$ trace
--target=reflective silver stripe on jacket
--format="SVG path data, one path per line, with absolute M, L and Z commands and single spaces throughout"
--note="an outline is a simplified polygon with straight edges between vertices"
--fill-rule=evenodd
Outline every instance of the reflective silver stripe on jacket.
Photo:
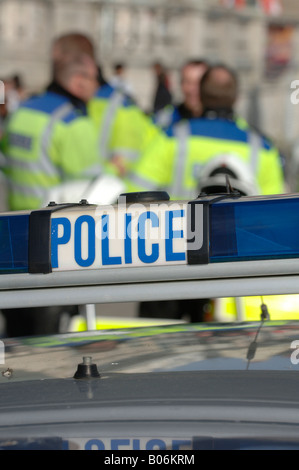
M 145 190 L 150 190 L 150 191 L 158 189 L 156 184 L 153 182 L 133 173 L 129 173 L 127 177 L 128 181 L 129 181 L 138 186 L 139 186 Z
M 167 107 L 157 112 L 155 120 L 155 123 L 160 127 L 165 129 L 165 128 L 169 127 L 172 122 L 173 108 L 171 107 Z
M 185 190 L 184 185 L 184 181 L 185 171 L 188 153 L 188 141 L 190 134 L 190 129 L 188 121 L 182 121 L 174 126 L 174 135 L 177 140 L 177 153 L 175 157 L 174 167 L 173 174 L 173 181 L 170 187 L 170 194 L 176 197 L 181 197 L 185 196 L 187 192 L 190 193 L 190 190 Z
M 258 167 L 259 161 L 260 151 L 262 148 L 262 137 L 255 131 L 250 129 L 249 134 L 248 142 L 250 149 L 250 158 L 249 163 L 254 176 L 256 176 L 258 171 Z
M 97 163 L 92 166 L 84 170 L 80 173 L 80 177 L 85 178 L 92 179 L 97 178 L 103 173 L 103 169 L 99 162 Z
M 51 160 L 49 153 L 49 147 L 51 142 L 51 138 L 53 133 L 53 129 L 56 122 L 62 119 L 68 115 L 74 108 L 73 104 L 67 103 L 59 107 L 51 116 L 50 120 L 45 129 L 41 138 L 41 144 L 39 159 L 34 161 L 28 160 L 22 160 L 15 158 L 11 155 L 7 155 L 8 165 L 11 165 L 22 170 L 28 170 L 34 174 L 43 173 L 50 177 L 54 177 L 61 176 L 61 172 L 54 164 Z
M 50 121 L 45 130 L 42 136 L 41 143 L 41 152 L 40 159 L 38 163 L 41 171 L 51 176 L 61 176 L 61 170 L 57 168 L 51 160 L 49 153 L 49 149 L 53 132 L 54 125 L 59 121 L 63 119 L 75 109 L 71 103 L 66 103 L 61 106 L 57 108 L 51 116 Z
M 132 162 L 135 162 L 138 158 L 140 156 L 140 152 L 132 150 L 125 148 L 114 148 L 112 152 L 111 150 L 109 153 L 109 157 L 110 159 L 117 156 L 125 157 L 128 160 Z
M 11 164 L 12 167 L 25 171 L 30 171 L 30 173 L 34 174 L 38 174 L 42 171 L 38 164 L 38 161 L 27 161 L 15 159 L 15 158 L 8 155 L 7 159 Z
M 41 145 L 39 159 L 35 161 L 21 160 L 15 158 L 8 155 L 8 166 L 12 165 L 17 168 L 30 171 L 33 175 L 40 173 L 44 174 L 52 178 L 58 177 L 61 178 L 63 172 L 58 168 L 57 168 L 51 160 L 49 153 L 49 148 L 55 123 L 64 118 L 74 110 L 74 106 L 70 103 L 66 103 L 56 109 L 54 113 L 51 115 L 50 120 L 45 129 L 41 138 Z M 23 194 L 24 196 L 35 197 L 39 199 L 43 199 L 48 188 L 41 186 L 33 186 L 17 183 L 9 179 L 8 183 L 9 191 L 16 192 Z
M 33 197 L 43 201 L 44 198 L 48 188 L 46 188 L 38 186 L 30 186 L 17 183 L 8 179 L 7 182 L 8 191 L 13 193 L 17 193 L 21 194 L 25 197 Z
M 100 157 L 105 160 L 109 160 L 109 154 L 108 145 L 111 134 L 111 130 L 113 125 L 115 116 L 117 111 L 122 104 L 124 97 L 123 93 L 117 89 L 112 95 L 112 96 L 109 100 L 105 114 L 101 125 L 99 139 L 99 145 Z

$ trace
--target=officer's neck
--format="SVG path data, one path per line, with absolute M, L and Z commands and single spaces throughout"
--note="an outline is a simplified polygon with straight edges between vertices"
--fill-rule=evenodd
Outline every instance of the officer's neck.
M 79 110 L 84 114 L 86 114 L 87 113 L 86 108 L 86 103 L 82 100 L 70 92 L 58 83 L 57 81 L 53 80 L 49 86 L 47 87 L 47 91 L 58 94 L 67 98 L 68 98 L 75 108 Z

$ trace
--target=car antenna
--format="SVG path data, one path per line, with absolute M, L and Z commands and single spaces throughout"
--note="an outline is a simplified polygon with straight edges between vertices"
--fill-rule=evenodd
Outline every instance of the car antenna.
M 234 194 L 236 195 L 241 193 L 239 191 L 234 189 L 232 186 L 228 175 L 227 174 L 225 175 L 226 181 L 226 190 L 227 194 Z
M 265 321 L 269 320 L 270 318 L 267 305 L 263 302 L 263 298 L 261 295 L 261 302 L 262 300 L 261 309 L 261 322 L 255 336 L 254 340 L 250 344 L 248 349 L 246 359 L 247 357 L 247 365 L 246 370 L 250 369 L 249 368 L 250 362 L 255 356 L 255 355 L 257 348 L 257 339 L 260 331 Z

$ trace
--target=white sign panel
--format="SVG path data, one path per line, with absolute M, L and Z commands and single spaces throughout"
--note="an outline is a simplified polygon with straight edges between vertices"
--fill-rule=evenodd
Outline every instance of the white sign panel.
M 52 270 L 57 271 L 83 269 L 94 269 L 120 267 L 130 267 L 160 265 L 174 265 L 187 263 L 187 203 L 175 203 L 164 204 L 151 204 L 147 206 L 139 204 L 112 206 L 87 206 L 84 211 L 74 208 L 67 210 L 54 212 L 51 217 L 51 252 Z M 196 225 L 196 229 L 202 226 L 201 220 Z M 202 241 L 202 237 L 197 237 L 198 240 Z

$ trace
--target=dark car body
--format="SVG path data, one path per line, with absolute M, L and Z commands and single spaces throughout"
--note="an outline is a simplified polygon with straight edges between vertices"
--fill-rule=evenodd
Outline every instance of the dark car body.
M 26 338 L 4 339 L 5 360 L 0 377 L 0 449 L 65 449 L 142 450 L 253 449 L 299 449 L 299 350 L 296 342 L 299 338 L 299 322 L 278 321 L 223 324 L 197 324 L 175 325 Z M 84 358 L 90 358 L 99 374 L 95 377 L 90 376 L 73 378 Z

